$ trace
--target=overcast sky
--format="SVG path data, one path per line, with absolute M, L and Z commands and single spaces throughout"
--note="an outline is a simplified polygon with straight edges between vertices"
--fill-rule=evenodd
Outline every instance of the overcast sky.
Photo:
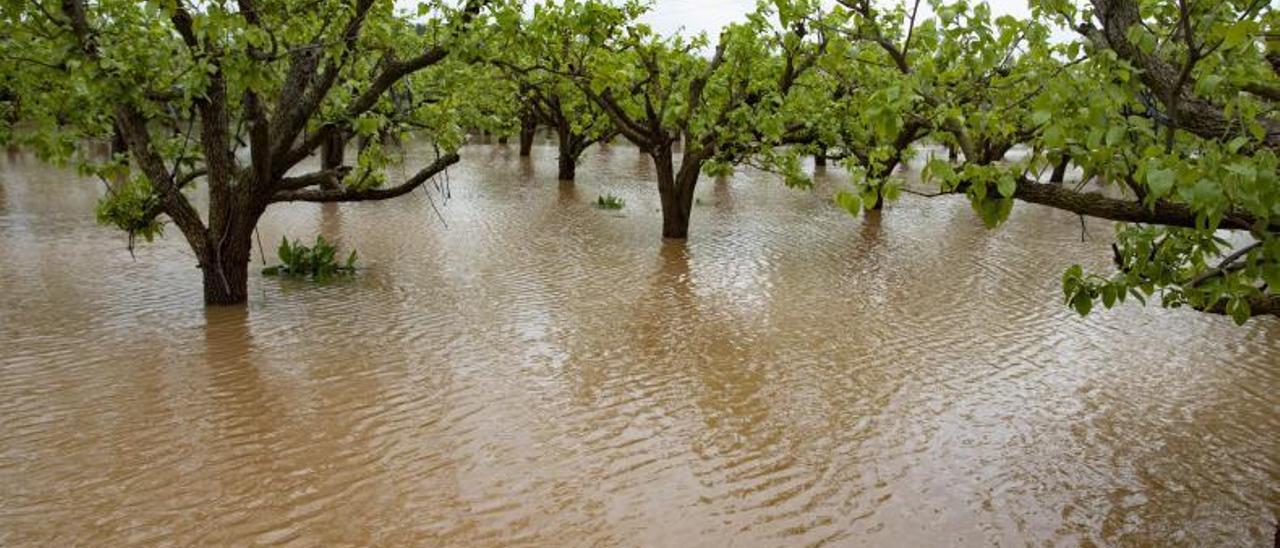
M 705 32 L 714 39 L 720 29 L 729 23 L 745 19 L 745 15 L 755 8 L 756 0 L 652 0 L 652 9 L 642 19 L 660 33 L 667 35 L 680 31 L 690 34 Z M 1030 13 L 1027 0 L 987 0 L 994 15 L 1012 14 L 1025 17 Z M 398 8 L 412 13 L 416 11 L 417 0 L 394 0 Z M 932 12 L 926 2 L 922 1 L 920 7 L 921 19 L 931 16 Z M 877 0 L 877 4 L 888 5 L 897 0 Z M 824 0 L 824 5 L 834 5 L 834 0 Z M 526 0 L 526 6 L 531 5 L 539 0 Z
M 714 38 L 722 27 L 731 22 L 743 20 L 748 12 L 754 9 L 756 0 L 654 0 L 651 12 L 641 19 L 653 26 L 655 30 L 663 34 L 671 34 L 682 29 L 687 33 L 706 32 Z M 1026 0 L 987 0 L 994 15 L 1011 14 L 1021 16 L 1029 15 L 1030 11 Z M 929 17 L 932 13 L 926 2 L 921 1 L 920 18 Z M 879 4 L 890 4 L 882 0 Z

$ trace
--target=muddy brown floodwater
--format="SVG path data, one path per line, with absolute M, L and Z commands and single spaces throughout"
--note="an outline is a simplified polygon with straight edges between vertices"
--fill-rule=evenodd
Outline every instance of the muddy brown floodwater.
M 963 200 L 906 198 L 877 216 L 853 219 L 830 204 L 831 189 L 843 183 L 833 168 L 814 191 L 787 190 L 772 176 L 749 172 L 700 184 L 689 243 L 662 242 L 650 162 L 630 145 L 589 150 L 574 186 L 555 182 L 554 147 L 542 144 L 531 161 L 517 158 L 514 147 L 471 146 L 450 174 L 452 198 L 439 206 L 446 228 L 422 193 L 385 203 L 273 206 L 260 227 L 269 255 L 282 235 L 310 240 L 318 232 L 360 252 L 365 269 L 357 279 L 315 285 L 252 274 L 248 308 L 204 309 L 198 269 L 176 230 L 130 257 L 122 233 L 94 225 L 92 211 L 102 186 L 16 153 L 0 161 L 0 546 L 248 545 L 335 546 L 707 546 L 1270 545 L 1280 503 L 1280 322 L 1265 318 L 1238 328 L 1223 317 L 1132 305 L 1080 319 L 1061 304 L 1060 273 L 1072 263 L 1107 269 L 1110 223 L 1090 221 L 1084 243 L 1077 216 L 1020 204 L 1005 228 L 988 232 Z M 592 207 L 606 191 L 627 200 L 619 213 Z

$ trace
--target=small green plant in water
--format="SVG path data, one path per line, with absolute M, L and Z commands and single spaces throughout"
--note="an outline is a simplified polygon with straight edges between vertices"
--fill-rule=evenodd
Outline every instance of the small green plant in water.
M 609 194 L 602 196 L 599 196 L 597 200 L 597 206 L 603 209 L 609 209 L 614 210 L 621 209 L 626 205 L 622 198 Z
M 280 275 L 320 278 L 325 278 L 336 275 L 349 275 L 356 271 L 357 252 L 353 250 L 343 264 L 336 260 L 337 248 L 318 235 L 314 246 L 308 247 L 295 239 L 291 244 L 287 238 L 283 238 L 278 249 L 278 257 L 283 264 L 264 268 L 262 274 L 271 276 Z

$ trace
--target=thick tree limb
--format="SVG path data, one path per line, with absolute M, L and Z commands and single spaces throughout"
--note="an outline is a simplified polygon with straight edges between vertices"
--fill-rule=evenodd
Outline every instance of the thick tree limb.
M 298 176 L 282 178 L 277 186 L 278 190 L 300 190 L 311 186 L 338 187 L 343 179 L 351 170 L 347 165 L 339 168 L 322 170 Z
M 688 87 L 688 95 L 685 114 L 681 122 L 681 127 L 686 127 L 698 109 L 702 106 L 703 100 L 702 96 L 706 85 L 724 61 L 725 47 L 724 38 L 722 36 L 711 59 L 707 64 L 703 72 L 691 80 Z
M 306 143 L 311 148 L 292 149 L 293 143 L 305 127 L 307 120 L 313 117 L 337 80 L 340 72 L 350 56 L 368 13 L 374 4 L 374 0 L 359 0 L 342 34 L 343 48 L 338 58 L 329 60 L 323 72 L 309 89 L 318 67 L 320 48 L 299 51 L 293 54 L 285 88 L 299 94 L 292 99 L 288 95 L 282 94 L 277 109 L 277 115 L 271 126 L 273 174 L 279 177 L 327 139 L 330 135 L 316 135 L 317 139 Z
M 119 104 L 115 112 L 115 124 L 127 144 L 131 156 L 161 194 L 162 209 L 178 226 L 188 240 L 197 256 L 203 260 L 207 253 L 208 244 L 207 231 L 197 211 L 181 192 L 181 185 L 174 181 L 161 156 L 154 150 L 145 117 L 133 105 Z M 89 25 L 84 0 L 63 0 L 62 8 L 74 35 L 86 56 L 97 59 L 99 53 Z
M 1273 101 L 1280 102 L 1280 86 L 1269 85 L 1261 83 L 1251 82 L 1241 86 L 1242 90 L 1257 96 L 1263 98 Z
M 399 185 L 387 188 L 357 189 L 340 188 L 336 189 L 287 190 L 277 191 L 270 199 L 271 203 L 296 201 L 313 202 L 341 202 L 382 200 L 397 197 L 411 192 L 461 159 L 455 152 L 440 157 L 409 179 Z
M 644 149 L 651 149 L 656 144 L 645 127 L 641 125 L 630 117 L 616 100 L 608 88 L 599 94 L 593 92 L 584 84 L 579 86 L 592 100 L 596 101 L 613 121 L 623 136 L 638 146 Z
M 1280 316 L 1280 296 L 1274 295 L 1254 295 L 1247 299 L 1252 317 L 1267 315 Z M 1227 301 L 1223 300 L 1209 307 L 1197 310 L 1204 312 L 1226 315 L 1228 314 L 1226 309 Z
M 169 216 L 183 233 L 197 256 L 202 261 L 206 259 L 209 244 L 207 236 L 208 232 L 197 211 L 181 191 L 181 186 L 172 179 L 159 154 L 153 149 L 145 118 L 131 105 L 119 105 L 116 110 L 116 123 L 128 144 L 131 155 L 155 187 L 160 191 L 161 201 L 161 211 Z M 185 176 L 181 184 L 188 182 Z
M 1124 222 L 1193 228 L 1197 228 L 1197 213 L 1185 204 L 1162 201 L 1150 208 L 1142 203 L 1109 197 L 1097 192 L 1077 192 L 1058 184 L 1044 183 L 1024 179 L 1017 184 L 1014 198 L 1022 201 L 1044 205 L 1088 216 Z M 1232 211 L 1222 218 L 1219 227 L 1226 229 L 1251 230 L 1257 222 L 1256 218 L 1244 211 Z M 1272 226 L 1273 230 L 1280 230 L 1280 226 Z
M 448 48 L 437 44 L 428 48 L 419 55 L 404 61 L 389 61 L 367 88 L 354 99 L 345 112 L 341 124 L 330 124 L 306 137 L 298 147 L 290 148 L 296 135 L 301 131 L 300 127 L 291 136 L 283 132 L 279 133 L 281 140 L 276 143 L 273 170 L 278 177 L 309 155 L 336 132 L 343 130 L 345 125 L 371 109 L 382 95 L 394 84 L 407 76 L 440 62 L 449 54 Z M 489 0 L 468 0 L 462 11 L 458 28 L 467 28 Z M 318 85 L 316 93 L 321 100 L 332 83 Z M 353 29 L 349 26 L 348 33 L 355 32 L 346 39 L 354 42 L 359 30 L 358 26 Z M 314 108 L 310 108 L 302 119 L 302 124 L 314 114 Z M 326 69 L 326 76 L 321 78 L 328 81 L 337 76 L 330 77 Z M 360 0 L 365 3 L 371 0 Z
M 1179 128 L 1206 139 L 1225 140 L 1247 134 L 1247 130 L 1227 116 L 1222 107 L 1196 95 L 1185 85 L 1186 79 L 1181 70 L 1157 52 L 1146 53 L 1129 41 L 1127 34 L 1130 28 L 1140 23 L 1140 14 L 1137 2 L 1133 0 L 1091 0 L 1103 27 L 1099 30 L 1086 23 L 1077 30 L 1097 44 L 1106 46 L 1137 68 L 1142 81 L 1166 107 Z M 1280 148 L 1280 123 L 1264 119 L 1258 119 L 1266 134 L 1264 141 L 1269 148 Z

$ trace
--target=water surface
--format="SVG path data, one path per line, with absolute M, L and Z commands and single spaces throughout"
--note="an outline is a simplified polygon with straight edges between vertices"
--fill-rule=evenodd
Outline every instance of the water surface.
M 785 189 L 774 177 L 752 172 L 700 184 L 689 243 L 662 242 L 651 164 L 633 147 L 617 145 L 587 152 L 576 186 L 556 183 L 553 146 L 541 144 L 530 162 L 503 146 L 470 146 L 450 175 L 448 201 L 432 190 L 439 217 L 423 192 L 387 203 L 272 206 L 260 227 L 268 259 L 281 236 L 311 239 L 318 233 L 360 252 L 365 270 L 354 280 L 318 286 L 252 275 L 248 307 L 205 310 L 195 261 L 176 231 L 129 256 L 122 235 L 91 220 L 102 185 L 14 153 L 0 164 L 0 545 L 580 546 L 1269 545 L 1280 501 L 1280 322 L 1264 318 L 1239 329 L 1221 316 L 1129 306 L 1080 319 L 1061 304 L 1060 273 L 1072 263 L 1107 269 L 1110 223 L 1089 221 L 1084 241 L 1077 216 L 1021 204 L 1003 229 L 988 232 L 963 200 L 906 198 L 878 216 L 852 219 L 829 203 L 842 178 L 833 168 L 812 192 Z M 626 209 L 610 213 L 591 206 L 606 191 L 625 198 Z

